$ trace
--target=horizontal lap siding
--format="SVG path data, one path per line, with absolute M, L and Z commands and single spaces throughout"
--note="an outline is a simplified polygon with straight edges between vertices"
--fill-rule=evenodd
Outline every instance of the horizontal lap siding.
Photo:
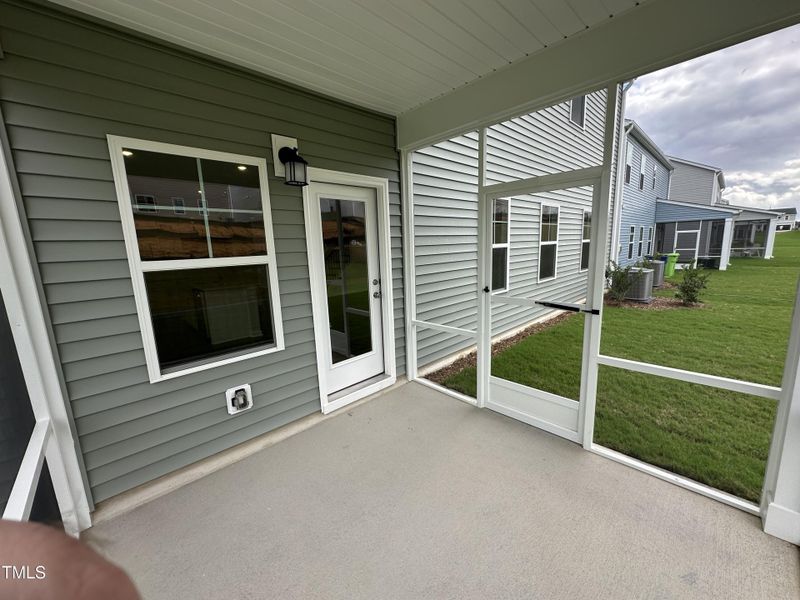
M 477 324 L 478 134 L 470 133 L 413 153 L 413 189 L 417 319 L 474 330 Z M 580 271 L 583 208 L 591 209 L 591 189 L 582 188 L 511 199 L 510 295 L 574 302 L 586 298 L 586 273 Z M 587 96 L 586 128 L 582 129 L 569 122 L 568 104 L 562 104 L 491 127 L 487 131 L 487 184 L 600 165 L 602 161 L 605 106 L 605 91 Z M 543 201 L 560 205 L 558 276 L 553 280 L 537 284 L 540 205 Z M 422 368 L 472 346 L 474 342 L 461 336 L 418 328 L 418 364 Z M 505 333 L 552 312 L 547 309 L 531 309 L 495 304 L 493 308 L 492 333 L 496 335 Z
M 620 219 L 620 249 L 618 263 L 622 266 L 632 265 L 643 259 L 637 255 L 640 227 L 644 227 L 643 256 L 647 253 L 647 241 L 648 228 L 656 224 L 657 198 L 666 199 L 669 192 L 670 171 L 648 151 L 633 136 L 628 135 L 627 142 L 633 149 L 630 183 L 626 183 L 622 179 L 622 205 Z M 632 258 L 628 259 L 628 248 L 630 226 L 635 226 L 634 253 Z M 642 156 L 646 158 L 644 189 L 639 190 L 639 180 Z M 654 163 L 657 169 L 656 180 L 656 189 L 652 188 L 652 167 Z M 623 176 L 625 165 L 622 164 Z M 655 252 L 655 240 L 653 249 Z
M 678 205 L 660 202 L 657 207 L 656 218 L 658 222 L 677 222 L 703 220 L 717 220 L 732 217 L 734 213 L 715 210 L 709 208 Z
M 715 171 L 675 161 L 670 161 L 674 164 L 670 193 L 670 199 L 679 201 L 694 202 L 710 205 L 713 200 Z
M 74 415 L 94 500 L 104 499 L 319 410 L 319 400 L 301 193 L 270 176 L 270 191 L 286 347 L 285 351 L 158 383 L 149 384 L 105 136 L 115 134 L 266 158 L 273 173 L 269 133 L 297 136 L 303 154 L 313 166 L 388 178 L 390 182 L 390 218 L 398 368 L 403 371 L 402 271 L 398 165 L 393 120 L 57 13 L 43 7 L 0 2 L 0 33 L 6 58 L 0 60 L 0 99 Z M 255 408 L 233 419 L 224 406 L 224 389 L 247 382 L 253 386 Z

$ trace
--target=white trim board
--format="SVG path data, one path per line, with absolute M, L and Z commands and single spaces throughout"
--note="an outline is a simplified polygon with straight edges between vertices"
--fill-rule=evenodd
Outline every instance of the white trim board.
M 391 246 L 389 206 L 389 179 L 310 167 L 308 168 L 309 182 L 318 182 L 370 188 L 376 192 L 379 257 L 382 288 L 382 312 L 383 342 L 385 377 L 366 387 L 354 386 L 352 393 L 335 393 L 335 400 L 329 401 L 326 369 L 317 368 L 321 411 L 327 414 L 364 397 L 394 384 L 397 380 L 396 369 L 391 260 Z M 304 217 L 312 306 L 318 305 L 327 295 L 321 283 L 324 279 L 323 266 L 311 259 L 315 254 L 315 245 L 312 237 L 313 226 L 311 215 L 318 207 L 312 206 L 313 200 L 308 186 L 303 186 Z M 322 319 L 318 311 L 312 311 L 317 366 L 326 364 L 325 345 L 319 341 L 330 335 L 329 324 Z

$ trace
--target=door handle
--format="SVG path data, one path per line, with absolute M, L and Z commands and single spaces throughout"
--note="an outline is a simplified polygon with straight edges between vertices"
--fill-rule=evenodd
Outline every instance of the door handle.
M 374 292 L 373 293 L 373 298 L 379 298 L 381 297 L 381 293 L 380 291 L 376 291 Z

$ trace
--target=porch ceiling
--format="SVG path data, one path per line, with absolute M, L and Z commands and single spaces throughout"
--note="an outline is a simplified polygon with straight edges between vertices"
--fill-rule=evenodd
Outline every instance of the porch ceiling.
M 309 0 L 230 0 L 222 3 L 205 0 L 183 0 L 127 2 L 120 0 L 54 0 L 55 3 L 361 106 L 396 115 L 453 90 L 636 7 L 646 0 L 435 0 L 339 0 L 324 2 Z

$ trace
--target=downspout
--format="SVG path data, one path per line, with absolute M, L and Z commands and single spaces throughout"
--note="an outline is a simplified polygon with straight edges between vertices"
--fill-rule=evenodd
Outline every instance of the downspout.
M 611 260 L 617 263 L 619 258 L 619 247 L 622 194 L 624 183 L 624 174 L 622 183 L 620 183 L 620 175 L 622 172 L 622 166 L 626 152 L 627 139 L 625 133 L 625 120 L 626 94 L 628 90 L 635 82 L 635 78 L 622 84 L 622 89 L 619 112 L 620 118 L 617 132 L 618 146 L 615 169 L 614 186 L 614 201 L 612 219 L 612 231 L 611 244 L 609 255 Z

